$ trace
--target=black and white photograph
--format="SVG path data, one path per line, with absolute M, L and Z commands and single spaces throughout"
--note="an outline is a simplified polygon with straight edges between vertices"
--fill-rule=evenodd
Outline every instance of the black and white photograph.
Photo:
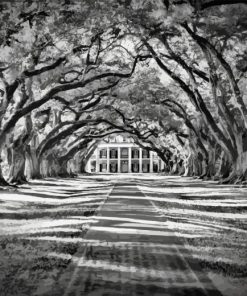
M 247 0 L 0 0 L 0 296 L 247 296 Z

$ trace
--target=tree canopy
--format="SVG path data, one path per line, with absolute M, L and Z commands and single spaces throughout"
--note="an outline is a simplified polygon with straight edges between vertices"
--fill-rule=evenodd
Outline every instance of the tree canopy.
M 247 177 L 247 107 L 246 84 L 247 62 L 246 58 L 247 22 L 247 1 L 207 0 L 93 0 L 40 1 L 24 0 L 20 1 L 2 1 L 0 5 L 1 14 L 0 25 L 0 151 L 1 158 L 0 185 L 21 183 L 30 178 L 39 178 L 48 176 L 73 174 L 83 171 L 86 162 L 94 150 L 99 140 L 113 133 L 127 133 L 141 146 L 156 152 L 166 164 L 166 172 L 216 179 L 225 182 L 245 182 Z M 74 161 L 75 165 L 71 171 L 68 164 Z

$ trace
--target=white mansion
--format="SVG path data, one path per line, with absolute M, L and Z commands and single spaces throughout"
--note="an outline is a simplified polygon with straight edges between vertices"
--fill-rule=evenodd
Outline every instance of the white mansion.
M 159 158 L 155 152 L 146 150 L 141 148 L 134 143 L 133 139 L 121 135 L 109 137 L 100 142 L 88 162 L 86 168 L 86 172 L 107 173 L 148 173 L 157 172 L 161 171 L 164 167 L 163 161 Z

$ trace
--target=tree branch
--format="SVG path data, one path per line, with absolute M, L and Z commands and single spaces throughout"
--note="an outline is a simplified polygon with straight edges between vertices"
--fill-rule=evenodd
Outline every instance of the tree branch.
M 10 130 L 20 118 L 24 116 L 28 113 L 37 108 L 41 106 L 47 102 L 55 95 L 60 92 L 79 88 L 82 88 L 91 83 L 97 80 L 99 80 L 110 77 L 123 78 L 127 78 L 131 77 L 135 70 L 138 61 L 143 61 L 149 58 L 151 58 L 151 55 L 142 56 L 138 55 L 135 59 L 131 70 L 129 73 L 111 72 L 103 73 L 89 78 L 82 81 L 56 86 L 52 89 L 48 91 L 46 95 L 45 95 L 40 99 L 36 101 L 32 102 L 21 110 L 17 112 L 8 120 L 3 128 L 3 131 L 6 132 Z

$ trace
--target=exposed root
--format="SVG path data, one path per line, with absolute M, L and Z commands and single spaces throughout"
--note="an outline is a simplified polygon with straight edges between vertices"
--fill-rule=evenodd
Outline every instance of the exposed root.
M 0 179 L 0 191 L 3 190 L 14 190 L 18 188 L 19 187 L 13 184 L 8 183 L 5 179 L 1 178 Z
M 16 178 L 13 177 L 9 179 L 9 183 L 14 186 L 16 185 L 20 185 L 28 183 L 27 179 L 24 177 L 22 177 Z
M 236 173 L 234 170 L 232 173 L 230 173 L 228 177 L 224 178 L 218 182 L 220 183 L 218 184 L 233 184 L 237 178 Z
M 199 178 L 200 179 L 204 179 L 207 175 L 207 173 L 204 173 L 200 175 Z
M 239 175 L 235 172 L 233 172 L 226 178 L 224 178 L 218 182 L 221 184 L 231 184 L 240 185 L 246 182 L 247 180 L 247 172 L 243 173 L 244 174 Z
M 5 179 L 1 178 L 0 179 L 0 187 L 10 186 L 10 185 Z

